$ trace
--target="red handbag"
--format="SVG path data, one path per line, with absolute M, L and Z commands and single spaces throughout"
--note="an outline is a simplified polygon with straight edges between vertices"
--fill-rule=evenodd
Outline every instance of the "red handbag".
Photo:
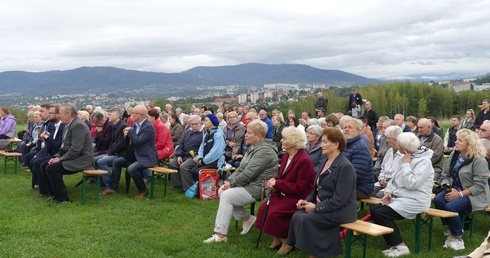
M 220 178 L 218 173 L 216 173 L 216 169 L 202 169 L 199 175 L 199 198 L 202 200 L 219 199 L 218 193 L 219 187 L 219 182 Z

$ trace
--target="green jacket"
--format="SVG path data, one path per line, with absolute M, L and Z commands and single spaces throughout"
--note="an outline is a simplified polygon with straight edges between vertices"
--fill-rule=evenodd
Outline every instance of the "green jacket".
M 227 179 L 230 183 L 230 187 L 244 187 L 256 200 L 260 200 L 261 198 L 262 187 L 265 181 L 277 175 L 278 171 L 278 162 L 277 149 L 274 143 L 270 139 L 266 139 L 253 146 L 251 146 L 243 158 L 238 169 Z

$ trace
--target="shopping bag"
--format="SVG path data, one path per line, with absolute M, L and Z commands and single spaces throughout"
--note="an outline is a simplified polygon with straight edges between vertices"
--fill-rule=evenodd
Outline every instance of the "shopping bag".
M 217 174 L 215 169 L 202 169 L 199 175 L 199 196 L 201 200 L 217 199 L 219 198 L 218 194 L 219 186 L 219 176 L 218 172 Z
M 185 192 L 185 196 L 188 198 L 192 198 L 190 199 L 197 197 L 198 193 L 198 181 L 195 181 L 191 187 Z

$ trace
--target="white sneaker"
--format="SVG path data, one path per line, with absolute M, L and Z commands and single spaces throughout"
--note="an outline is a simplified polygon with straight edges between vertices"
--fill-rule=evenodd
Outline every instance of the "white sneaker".
M 442 246 L 445 248 L 450 248 L 456 250 L 461 250 L 465 249 L 464 242 L 462 239 L 460 240 L 452 236 L 451 235 L 449 241 L 446 241 L 445 245 Z
M 227 238 L 226 236 L 223 238 L 219 237 L 217 234 L 213 234 L 211 237 L 203 241 L 205 243 L 223 242 L 227 242 Z
M 391 257 L 397 257 L 410 254 L 409 248 L 406 246 L 395 246 L 395 247 L 391 252 L 385 253 L 386 256 Z
M 452 231 L 448 230 L 444 232 L 443 231 L 444 236 L 447 236 L 445 237 L 451 236 L 451 232 Z M 461 231 L 464 233 L 464 230 Z
M 388 249 L 382 251 L 383 254 L 386 254 L 391 252 L 395 249 L 397 248 L 394 246 L 393 246 Z
M 251 214 L 248 221 L 243 221 L 242 224 L 243 229 L 241 233 L 239 234 L 243 235 L 247 234 L 255 223 L 256 219 L 256 217 L 252 215 Z
M 449 234 L 446 238 L 445 242 L 443 246 L 447 246 L 450 241 L 452 241 L 452 237 L 453 238 L 451 234 Z

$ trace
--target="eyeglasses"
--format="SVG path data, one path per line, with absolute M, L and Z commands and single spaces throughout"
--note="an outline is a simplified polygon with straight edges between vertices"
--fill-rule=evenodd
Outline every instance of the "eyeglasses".
M 478 130 L 478 134 L 479 133 L 490 131 L 486 129 L 479 128 Z
M 199 123 L 190 123 L 191 126 L 199 125 Z

